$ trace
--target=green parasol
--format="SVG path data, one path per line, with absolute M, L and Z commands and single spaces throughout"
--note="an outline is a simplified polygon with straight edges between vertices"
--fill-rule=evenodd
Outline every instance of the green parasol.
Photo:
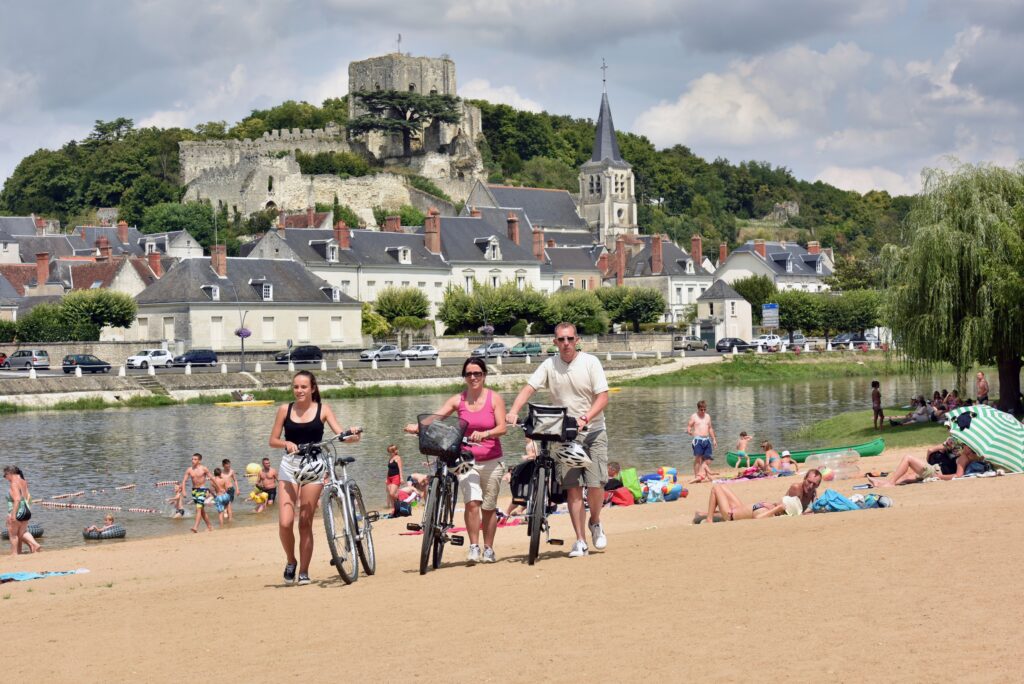
M 946 413 L 951 437 L 969 446 L 977 453 L 994 465 L 1012 472 L 1024 472 L 1024 427 L 1013 415 L 985 405 L 956 408 Z M 969 413 L 972 417 L 968 428 L 962 430 L 957 424 L 956 418 L 965 413 Z

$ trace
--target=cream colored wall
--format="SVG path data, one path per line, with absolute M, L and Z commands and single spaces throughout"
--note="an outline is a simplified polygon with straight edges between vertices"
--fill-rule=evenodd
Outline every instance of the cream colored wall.
M 581 286 L 581 282 L 586 281 L 587 283 L 586 290 L 594 290 L 601 286 L 601 274 L 596 270 L 586 270 L 584 271 L 569 271 L 562 274 L 560 285 L 567 287 L 570 285 L 569 280 L 574 279 L 574 289 L 585 289 Z
M 246 341 L 246 349 L 256 351 L 283 348 L 287 339 L 292 339 L 295 344 L 312 344 L 320 346 L 358 346 L 362 344 L 361 325 L 361 306 L 347 304 L 343 305 L 306 307 L 286 305 L 248 309 L 244 324 L 254 333 Z M 191 334 L 190 347 L 211 348 L 216 351 L 240 349 L 239 339 L 233 333 L 240 323 L 238 309 L 192 306 L 189 316 Z M 212 318 L 222 317 L 222 341 L 219 347 L 215 345 L 215 336 L 211 326 Z M 341 339 L 332 339 L 331 317 L 341 317 Z M 308 338 L 300 338 L 300 318 L 308 318 Z M 272 337 L 268 340 L 264 333 L 266 319 L 272 319 Z
M 6 242 L 0 242 L 0 263 L 21 263 L 20 254 L 20 244 L 14 239 Z
M 698 303 L 698 317 L 701 321 L 711 317 L 719 318 L 720 322 L 716 326 L 716 340 L 728 337 L 736 337 L 749 341 L 752 334 L 752 314 L 750 304 L 744 300 L 728 300 L 703 301 Z
M 469 263 L 451 262 L 450 282 L 455 287 L 465 287 L 465 276 L 472 272 L 477 283 L 490 285 L 492 272 L 496 274 L 500 285 L 509 282 L 516 282 L 517 272 L 524 271 L 525 279 L 525 285 L 534 289 L 541 289 L 539 262 L 524 264 L 508 264 L 504 262 L 497 261 L 493 262 L 475 262 Z

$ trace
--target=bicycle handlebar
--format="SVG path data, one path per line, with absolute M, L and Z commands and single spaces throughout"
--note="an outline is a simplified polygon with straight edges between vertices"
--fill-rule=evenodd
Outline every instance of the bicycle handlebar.
M 293 455 L 302 456 L 308 455 L 314 448 L 321 448 L 335 441 L 342 442 L 351 437 L 363 433 L 363 429 L 360 427 L 353 430 L 346 430 L 323 441 L 298 445 L 298 448 Z

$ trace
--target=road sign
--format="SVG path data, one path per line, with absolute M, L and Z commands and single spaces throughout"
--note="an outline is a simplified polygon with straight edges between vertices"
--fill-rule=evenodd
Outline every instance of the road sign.
M 762 305 L 762 326 L 769 328 L 779 328 L 779 305 L 776 303 L 766 303 Z

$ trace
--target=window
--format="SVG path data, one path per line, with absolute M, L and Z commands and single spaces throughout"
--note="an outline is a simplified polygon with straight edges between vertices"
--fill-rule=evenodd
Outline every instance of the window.
M 410 83 L 408 87 L 408 91 L 411 92 L 416 92 L 416 88 L 415 84 Z
M 694 298 L 694 289 L 693 287 L 689 287 L 688 289 L 687 287 L 687 298 L 688 299 L 681 303 L 686 303 L 693 300 Z
M 426 288 L 426 282 L 424 281 L 419 281 L 417 284 L 417 288 L 422 290 Z
M 686 302 L 683 298 L 683 288 L 680 286 L 676 286 L 675 291 L 676 296 L 675 298 L 677 304 L 682 304 Z
M 162 322 L 163 324 L 163 340 L 171 340 L 175 339 L 174 334 L 174 316 L 164 317 Z
M 384 283 L 385 287 L 388 287 L 393 286 L 393 281 L 391 280 L 386 280 Z
M 273 285 L 269 283 L 263 283 L 262 288 L 262 297 L 263 301 L 273 301 Z
M 444 288 L 444 284 L 443 282 L 435 281 L 433 286 L 437 289 L 442 289 Z
M 310 333 L 309 316 L 299 316 L 297 323 L 296 335 L 298 340 L 302 342 L 308 342 L 310 339 Z
M 211 316 L 210 331 L 210 344 L 213 349 L 220 349 L 223 345 L 223 317 L 219 316 Z
M 468 293 L 472 293 L 473 285 L 475 279 L 473 273 L 464 274 L 465 291 Z
M 9 250 L 9 244 L 8 242 L 4 242 L 2 246 L 3 253 L 4 252 L 8 252 Z
M 700 293 L 703 294 L 707 291 L 707 287 L 701 287 L 700 289 Z
M 139 317 L 136 324 L 137 332 L 137 339 L 142 340 L 149 338 L 149 330 L 148 332 L 149 324 L 148 317 Z
M 580 283 L 581 289 L 583 290 L 587 290 L 588 288 L 588 282 L 586 278 L 581 278 Z
M 730 302 L 730 316 L 735 317 L 736 315 L 736 303 L 734 302 Z
M 686 261 L 686 266 L 685 270 L 687 274 L 693 274 L 695 271 L 694 267 L 694 263 L 692 259 Z
M 101 288 L 103 284 L 103 280 L 96 280 L 91 284 L 90 289 L 96 289 Z
M 262 340 L 265 342 L 276 342 L 275 331 L 275 321 L 274 317 L 262 317 L 261 328 Z
M 788 273 L 792 273 L 792 261 L 788 259 L 787 258 L 786 265 L 786 272 Z
M 331 341 L 336 342 L 343 341 L 342 316 L 332 316 L 330 320 L 330 335 Z
M 402 264 L 411 264 L 411 249 L 404 247 L 399 250 L 399 262 Z
M 348 280 L 341 280 L 341 291 L 345 293 L 345 294 L 349 294 L 351 282 Z
M 410 283 L 410 281 L 402 281 L 401 285 L 403 286 L 401 287 L 409 287 Z
M 272 193 L 274 189 L 274 181 L 273 176 L 268 176 L 267 187 L 267 189 L 268 193 Z
M 714 302 L 709 302 L 709 314 L 710 316 L 714 316 Z
M 145 252 L 147 255 L 153 253 L 157 251 L 156 244 L 155 242 L 146 242 L 145 247 Z
M 517 290 L 524 290 L 526 285 L 526 279 L 525 275 L 517 274 L 516 278 Z
M 333 262 L 338 262 L 338 247 L 334 245 L 328 246 L 328 261 Z
M 568 288 L 573 289 L 575 288 L 575 278 L 568 278 L 567 280 L 567 284 Z
M 341 296 L 342 292 L 340 288 L 336 287 L 331 287 L 331 298 L 333 302 L 341 302 Z
M 210 287 L 210 294 L 211 300 L 216 301 L 220 301 L 219 292 L 219 286 L 214 285 Z
M 820 274 L 823 272 L 821 259 L 818 259 L 815 264 L 815 269 L 816 273 Z

